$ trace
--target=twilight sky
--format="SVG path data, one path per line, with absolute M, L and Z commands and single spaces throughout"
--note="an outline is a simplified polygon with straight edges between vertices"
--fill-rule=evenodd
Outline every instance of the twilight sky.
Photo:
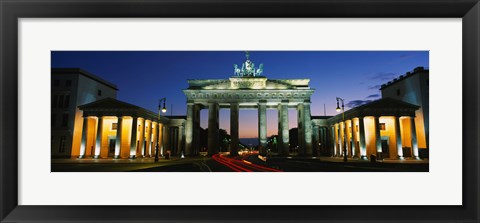
M 140 106 L 152 111 L 156 112 L 159 98 L 167 97 L 167 116 L 171 114 L 173 105 L 173 115 L 186 115 L 186 98 L 181 90 L 188 88 L 187 79 L 226 79 L 233 75 L 233 64 L 241 65 L 245 60 L 245 52 L 241 51 L 52 51 L 51 56 L 52 68 L 81 68 L 117 85 L 119 89 L 117 99 Z M 326 108 L 326 115 L 336 115 L 336 97 L 345 98 L 346 110 L 368 101 L 381 98 L 379 86 L 419 66 L 429 67 L 429 51 L 250 51 L 250 58 L 258 68 L 259 63 L 264 63 L 264 76 L 273 79 L 293 79 L 306 78 L 310 79 L 310 87 L 316 89 L 311 99 L 311 112 L 313 116 L 324 115 L 324 104 Z M 240 110 L 240 138 L 257 138 L 257 110 Z M 277 133 L 277 110 L 267 110 L 267 130 L 269 136 Z M 220 127 L 229 131 L 229 109 L 221 109 L 220 114 Z M 289 109 L 289 128 L 297 127 L 296 109 Z M 208 110 L 201 110 L 201 126 L 205 129 L 208 125 Z

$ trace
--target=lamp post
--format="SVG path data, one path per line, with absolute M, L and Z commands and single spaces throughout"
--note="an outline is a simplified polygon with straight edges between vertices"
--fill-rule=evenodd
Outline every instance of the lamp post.
M 336 97 L 337 102 L 337 106 L 336 111 L 338 112 L 342 112 L 342 120 L 344 124 L 344 138 L 346 138 L 346 126 L 344 114 L 344 99 L 340 98 L 341 97 Z M 343 154 L 343 158 L 344 162 L 347 162 L 347 157 L 346 140 L 344 139 L 342 140 Z M 340 109 L 339 102 L 340 100 L 342 104 L 341 108 Z
M 158 120 L 159 124 L 160 122 L 161 113 L 166 113 L 167 111 L 166 107 L 165 106 L 166 99 L 165 97 L 159 100 L 158 111 Z M 159 158 L 158 156 L 159 150 L 160 139 L 157 139 L 157 141 L 155 153 L 155 162 L 158 162 Z M 163 107 L 161 107 L 161 104 L 163 100 Z M 163 138 L 163 133 L 162 136 Z M 160 129 L 159 130 L 160 132 Z

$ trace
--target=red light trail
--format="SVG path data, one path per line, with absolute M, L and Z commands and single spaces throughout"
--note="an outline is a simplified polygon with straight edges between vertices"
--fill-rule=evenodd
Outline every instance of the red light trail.
M 236 172 L 281 172 L 283 171 L 279 170 L 259 165 L 251 163 L 244 159 L 251 155 L 236 157 L 237 158 L 232 158 L 220 155 L 221 154 L 216 154 L 212 156 L 212 159 L 221 164 L 226 166 Z

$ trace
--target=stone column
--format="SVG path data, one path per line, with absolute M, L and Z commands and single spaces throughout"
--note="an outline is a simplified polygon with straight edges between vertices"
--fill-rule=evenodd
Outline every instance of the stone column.
M 138 122 L 138 118 L 136 117 L 132 117 L 131 135 L 130 138 L 131 141 L 130 146 L 130 157 L 131 159 L 135 159 L 136 158 L 137 150 L 137 138 Z
M 351 125 L 352 141 L 352 153 L 354 157 L 358 158 L 360 153 L 356 143 L 358 139 L 357 138 L 357 137 L 354 119 L 352 117 L 351 121 Z
M 152 138 L 151 140 L 152 125 L 152 121 L 148 120 L 147 119 L 145 122 L 146 132 L 145 131 L 146 150 L 146 154 L 144 154 L 144 156 L 149 157 L 151 157 L 151 144 Z M 147 121 L 148 121 L 149 124 L 147 124 Z
M 178 139 L 177 146 L 177 147 L 179 155 L 182 155 L 182 152 L 185 156 L 185 151 L 183 147 L 184 129 L 184 128 L 181 124 L 178 128 L 178 136 L 177 141 Z
M 97 122 L 96 140 L 95 149 L 93 156 L 93 158 L 99 158 L 100 156 L 102 143 L 103 129 L 103 116 L 99 116 Z
M 412 143 L 412 152 L 413 158 L 418 159 L 420 159 L 419 155 L 417 139 L 416 130 L 415 121 L 414 117 L 410 117 L 411 136 Z
M 151 151 L 152 151 L 151 154 L 152 157 L 155 157 L 156 150 L 158 143 L 158 123 L 152 121 L 151 125 L 152 131 L 152 135 L 153 139 Z
M 280 128 L 279 131 L 279 135 L 281 135 L 281 140 L 278 142 L 280 146 L 279 147 L 279 154 L 283 156 L 288 156 L 289 154 L 289 133 L 288 112 L 288 106 L 287 102 L 282 101 L 279 105 L 279 124 Z
M 334 144 L 333 148 L 334 148 L 333 156 L 338 156 L 338 142 L 337 136 L 338 134 L 337 125 L 336 123 L 332 125 L 333 129 L 333 135 L 332 133 L 333 141 L 333 146 Z
M 404 159 L 403 154 L 402 143 L 401 139 L 400 124 L 400 118 L 399 116 L 395 116 L 394 118 L 395 132 L 396 143 L 397 151 L 397 158 L 401 160 Z
M 140 126 L 141 126 L 139 134 L 139 145 L 137 151 L 137 157 L 141 157 L 140 156 L 144 157 L 145 153 L 144 149 L 145 131 L 145 123 L 146 123 L 145 119 L 142 118 L 140 121 Z
M 346 153 L 347 158 L 350 154 L 351 155 L 349 152 L 349 147 L 351 147 L 347 144 L 349 144 L 348 139 L 348 127 L 347 122 L 345 119 L 343 122 L 343 142 L 342 146 L 344 146 L 344 148 L 342 148 L 344 153 Z
M 375 116 L 374 119 L 375 135 L 376 149 L 378 155 L 378 152 L 382 152 L 381 140 L 380 129 L 379 116 Z M 376 158 L 379 159 L 379 157 Z
M 201 105 L 197 104 L 195 104 L 193 110 L 194 114 L 193 112 L 194 119 L 193 117 L 193 153 L 194 155 L 198 155 L 200 150 L 200 130 L 201 132 L 200 126 L 200 122 L 201 116 L 200 118 Z
M 117 116 L 117 125 L 115 145 L 115 151 L 114 158 L 117 159 L 121 157 L 121 147 L 122 139 L 123 121 L 123 117 L 121 116 Z
M 301 103 L 297 105 L 297 121 L 298 137 L 297 135 L 298 141 L 298 147 L 300 155 L 304 156 L 306 154 L 305 145 L 305 139 L 304 141 L 305 135 L 305 121 L 304 119 L 305 115 L 304 111 L 304 107 L 303 103 Z
M 267 137 L 267 125 L 266 106 L 266 101 L 263 101 L 258 104 L 258 126 L 259 142 L 260 148 L 259 153 L 262 155 L 266 155 Z
M 219 145 L 219 124 L 218 120 L 219 114 L 219 107 L 218 103 L 212 102 L 209 103 L 208 133 L 208 155 L 211 156 L 218 153 Z
M 164 142 L 164 127 L 163 123 L 159 122 L 161 121 L 159 119 L 158 127 L 157 132 L 158 130 L 158 143 L 159 147 L 158 156 L 163 156 Z
M 342 157 L 343 157 L 344 148 L 343 139 L 343 122 L 339 122 L 341 123 L 338 123 L 338 138 L 339 152 L 339 156 Z
M 85 116 L 83 118 L 82 134 L 80 150 L 79 157 L 77 158 L 84 158 L 86 153 L 87 141 L 87 136 L 88 122 L 88 118 L 89 117 Z
M 278 118 L 277 137 L 277 150 L 279 155 L 283 148 L 280 146 L 282 146 L 281 141 L 282 143 L 282 126 L 281 121 L 282 117 L 281 106 L 282 105 L 278 104 L 277 109 Z
M 347 135 L 346 139 L 347 137 L 348 150 L 348 154 L 351 158 L 352 157 L 354 156 L 353 139 L 353 126 L 351 121 L 350 120 L 350 125 L 347 125 L 347 131 L 346 129 Z M 346 123 L 348 122 L 346 121 L 345 121 Z
M 151 146 L 151 156 L 154 157 L 155 155 L 156 146 L 158 145 L 158 123 L 153 121 L 152 120 L 151 126 L 152 124 L 151 131 L 151 135 L 152 139 Z
M 365 132 L 364 121 L 364 117 L 359 117 L 359 139 L 360 151 L 361 159 L 365 160 L 369 159 L 367 158 L 366 147 Z
M 313 137 L 312 141 L 313 147 L 313 155 L 318 157 L 320 149 L 321 137 L 321 127 L 320 129 L 318 125 L 313 125 Z
M 178 131 L 178 127 L 176 126 L 172 127 L 170 129 L 171 136 L 170 137 L 170 155 L 175 156 L 179 153 L 178 148 L 178 134 L 177 136 Z
M 193 103 L 188 103 L 187 106 L 187 116 L 185 126 L 185 154 L 186 156 L 190 156 L 193 155 L 193 128 L 194 110 L 193 112 L 194 107 Z
M 307 101 L 303 103 L 303 113 L 304 111 L 303 120 L 303 127 L 304 125 L 303 131 L 304 139 L 303 137 L 303 142 L 305 154 L 307 156 L 312 156 L 313 154 L 312 141 L 312 124 L 311 119 L 310 102 L 308 101 L 307 103 Z
M 231 138 L 230 145 L 230 155 L 235 156 L 239 155 L 238 154 L 239 138 L 239 104 L 237 103 L 231 103 L 230 106 L 230 134 Z

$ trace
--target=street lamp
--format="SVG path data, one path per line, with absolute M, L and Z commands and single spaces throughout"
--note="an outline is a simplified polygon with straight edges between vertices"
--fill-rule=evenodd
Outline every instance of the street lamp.
M 160 122 L 161 112 L 166 114 L 167 110 L 165 106 L 166 99 L 165 97 L 159 100 L 158 109 L 158 122 Z M 155 162 L 158 162 L 159 158 L 158 156 L 159 150 L 159 139 L 157 139 L 157 141 L 155 153 Z M 161 104 L 163 100 L 163 107 L 161 107 Z
M 346 139 L 346 134 L 347 134 L 346 130 L 346 126 L 344 112 L 345 114 L 344 107 L 344 99 L 340 98 L 341 97 L 336 97 L 337 102 L 337 106 L 336 111 L 338 112 L 342 112 L 342 118 L 344 125 L 344 136 Z M 347 157 L 346 140 L 344 139 L 342 140 L 343 154 L 343 158 L 344 162 L 347 162 Z M 340 100 L 342 104 L 341 109 L 339 105 L 339 104 Z

